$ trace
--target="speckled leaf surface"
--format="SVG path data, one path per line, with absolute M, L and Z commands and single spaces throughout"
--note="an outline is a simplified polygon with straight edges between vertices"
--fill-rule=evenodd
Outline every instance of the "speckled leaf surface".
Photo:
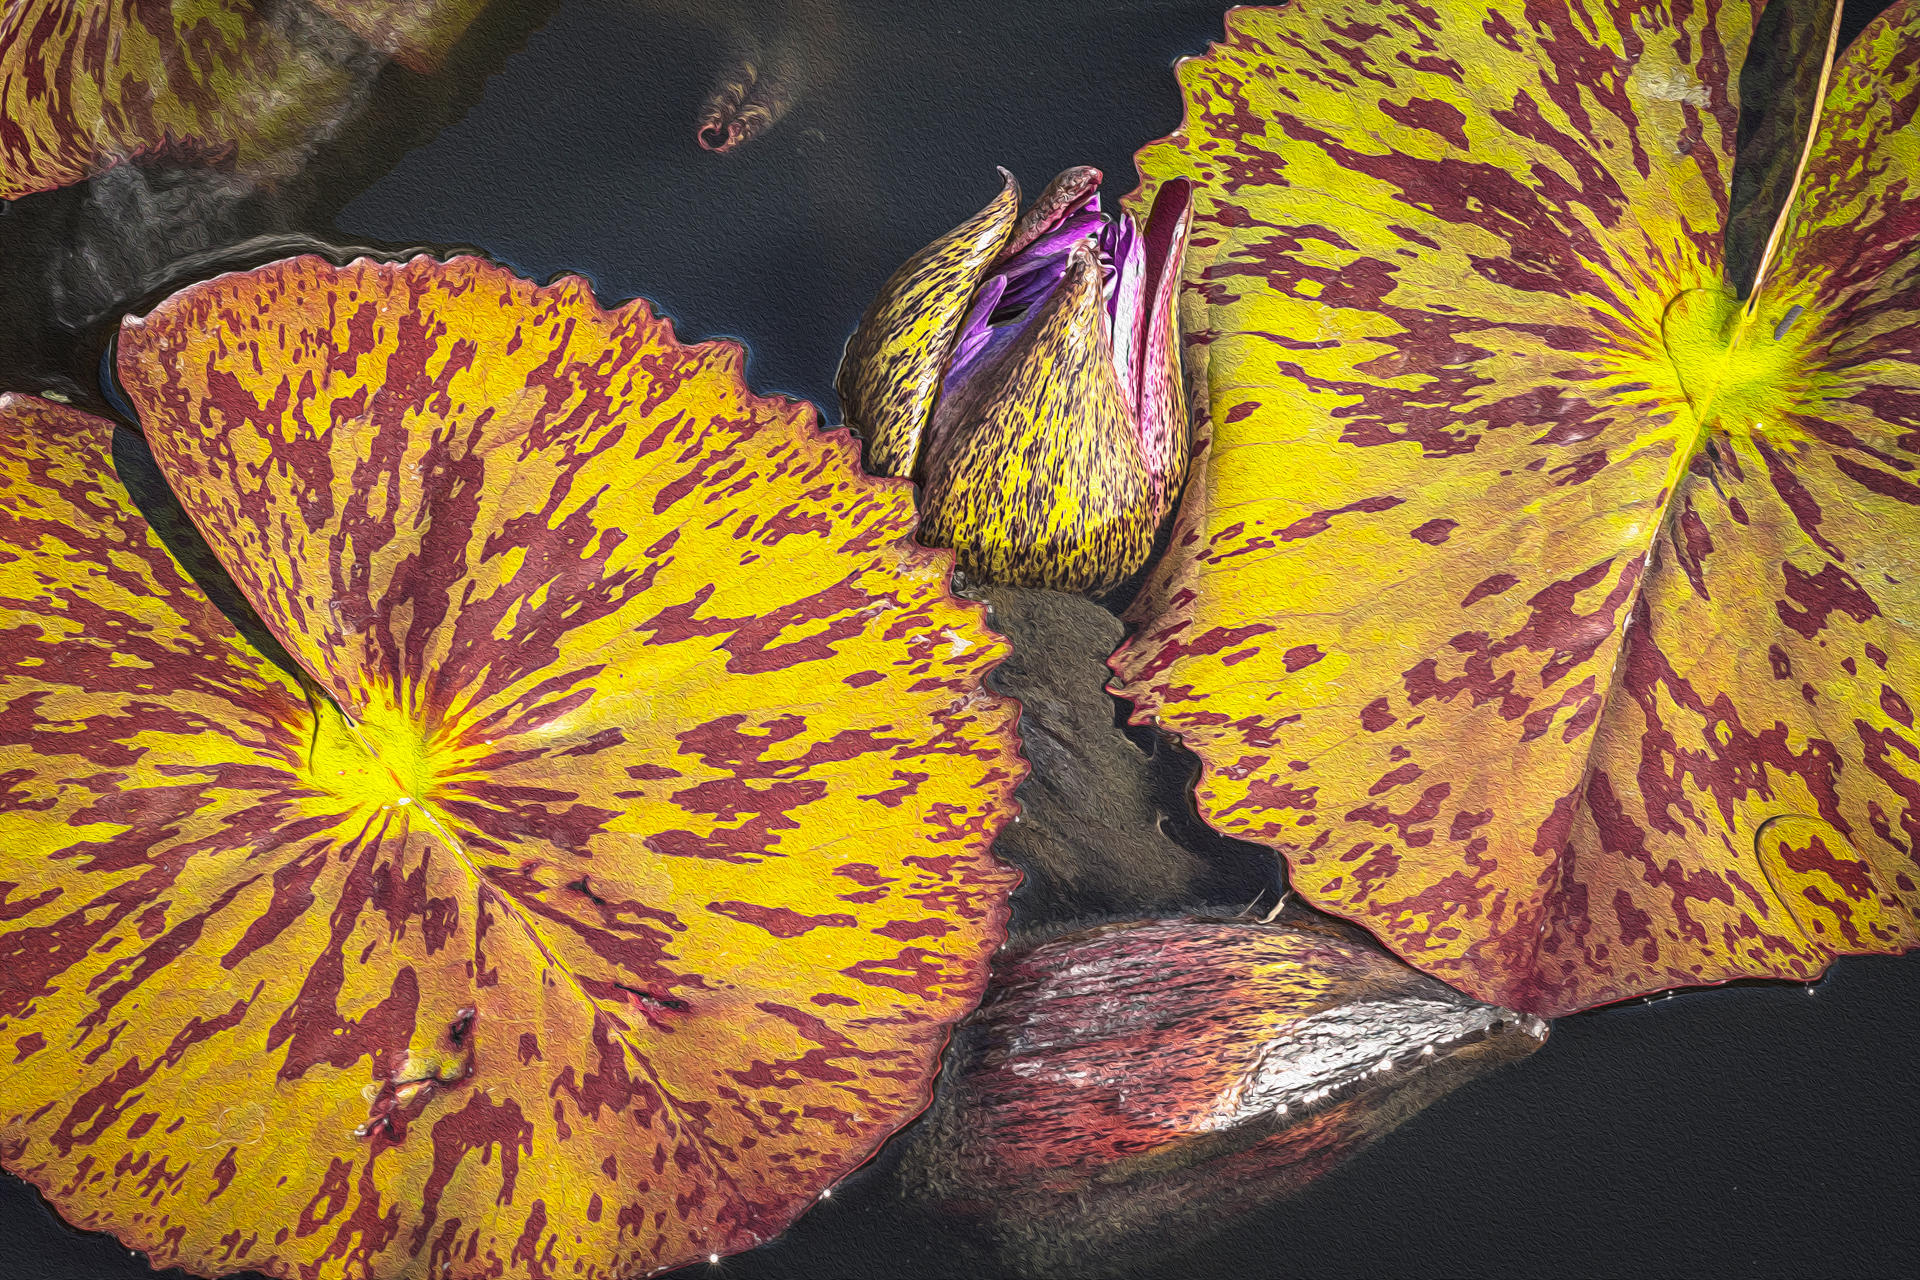
M 1920 696 L 1920 597 L 1913 548 L 1920 523 L 1920 203 L 1920 140 L 1912 125 L 1920 103 L 1920 6 L 1901 0 L 1867 29 L 1835 64 L 1822 118 L 1768 288 L 1764 323 L 1799 326 L 1807 390 L 1789 412 L 1795 431 L 1792 473 L 1802 487 L 1780 486 L 1794 517 L 1798 593 L 1772 603 L 1797 638 L 1815 632 L 1794 657 L 1795 672 L 1773 673 L 1778 684 L 1797 689 L 1822 732 L 1855 767 L 1840 807 L 1776 820 L 1782 831 L 1761 841 L 1769 866 L 1798 924 L 1840 951 L 1892 950 L 1920 940 L 1915 882 L 1920 875 L 1920 744 L 1909 703 Z
M 1308 2 L 1232 12 L 1226 41 L 1181 68 L 1187 121 L 1141 157 L 1150 182 L 1184 175 L 1200 187 L 1183 313 L 1210 420 L 1210 456 L 1115 669 L 1138 714 L 1180 733 L 1202 757 L 1201 810 L 1221 829 L 1282 848 L 1307 899 L 1366 925 L 1406 959 L 1482 998 L 1542 1014 L 1738 976 L 1813 976 L 1837 953 L 1904 950 L 1920 936 L 1912 828 L 1920 819 L 1920 743 L 1912 729 L 1917 621 L 1913 270 L 1914 94 L 1912 6 L 1889 9 L 1838 68 L 1795 229 L 1751 310 L 1720 284 L 1738 75 L 1753 17 L 1743 5 L 1533 3 L 1513 15 L 1481 5 Z
M 681 346 L 641 302 L 603 312 L 578 280 L 538 288 L 470 259 L 398 265 L 293 260 L 191 288 L 121 331 L 119 369 L 163 473 L 299 671 L 261 659 L 183 576 L 114 481 L 104 423 L 34 401 L 6 401 L 0 792 L 0 1154 L 74 1221 L 202 1274 L 253 1268 L 280 1276 L 624 1277 L 748 1247 L 771 1236 L 924 1104 L 948 1026 L 977 1000 L 1014 876 L 987 852 L 1019 777 L 1011 707 L 979 687 L 1002 644 L 947 588 L 947 557 L 912 545 L 907 486 L 862 475 L 846 434 L 820 434 L 807 407 L 747 394 L 737 346 Z

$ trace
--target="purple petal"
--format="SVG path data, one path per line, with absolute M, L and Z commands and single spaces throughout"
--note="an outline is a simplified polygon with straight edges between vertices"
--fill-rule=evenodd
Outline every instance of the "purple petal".
M 999 308 L 1009 319 L 1020 308 L 1034 305 L 1046 297 L 1064 276 L 1068 257 L 1066 252 L 1021 264 L 1018 270 L 1005 273 L 996 278 L 1005 281 L 1006 291 Z
M 986 351 L 992 336 L 991 316 L 1000 305 L 1007 283 L 1005 276 L 995 276 L 987 280 L 964 318 L 944 378 L 949 383 L 959 380 L 970 365 Z
M 1119 227 L 1099 210 L 1099 171 L 1084 167 L 1064 171 L 1022 216 L 1020 225 L 967 314 L 942 384 L 942 396 L 953 396 L 972 375 L 990 365 L 1018 336 L 1065 279 L 1076 246 L 1086 243 L 1102 269 L 1107 321 L 1111 325 L 1121 301 L 1121 281 L 1137 295 L 1141 276 L 1139 235 L 1126 218 Z M 1132 391 L 1139 379 L 1127 376 L 1132 366 L 1116 346 L 1114 365 L 1122 387 Z M 1129 315 L 1140 309 L 1134 300 Z
M 1075 243 L 1099 232 L 1107 221 L 1099 210 L 1097 193 L 1090 197 L 1086 206 L 1069 214 L 1016 255 L 1004 259 L 996 269 L 1014 271 L 1020 263 L 1037 258 L 1064 257 Z
M 1143 333 L 1146 263 L 1142 239 L 1131 216 L 1122 211 L 1102 233 L 1101 244 L 1103 255 L 1113 263 L 1113 276 L 1110 281 L 1108 304 L 1115 367 L 1125 399 L 1137 418 L 1139 407 L 1139 367 L 1144 341 Z

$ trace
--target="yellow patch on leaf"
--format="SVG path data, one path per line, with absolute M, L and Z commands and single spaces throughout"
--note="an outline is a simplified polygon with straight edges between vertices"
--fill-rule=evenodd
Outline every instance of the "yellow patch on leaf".
M 539 289 L 474 259 L 395 265 L 294 260 L 190 288 L 121 330 L 119 371 L 163 476 L 285 652 L 278 667 L 206 601 L 126 497 L 102 421 L 32 400 L 0 401 L 0 607 L 0 781 L 0 1153 L 78 1225 L 111 1231 L 166 1266 L 324 1276 L 631 1276 L 767 1240 L 923 1106 L 947 1028 L 978 1000 L 1015 876 L 988 853 L 1019 776 L 1012 707 L 980 687 L 1004 646 L 947 588 L 947 556 L 914 546 L 908 487 L 862 475 L 848 437 L 818 433 L 808 407 L 747 394 L 737 346 L 681 346 L 641 302 L 603 312 L 578 280 Z

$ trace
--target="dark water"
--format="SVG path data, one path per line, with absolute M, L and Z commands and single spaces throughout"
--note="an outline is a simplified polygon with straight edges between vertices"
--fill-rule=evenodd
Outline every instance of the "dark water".
M 846 20 L 809 48 L 819 81 L 767 135 L 726 156 L 704 152 L 694 142 L 693 117 L 729 38 L 724 20 L 704 28 L 635 0 L 575 0 L 560 7 L 463 118 L 344 208 L 338 224 L 353 237 L 429 243 L 473 242 L 537 280 L 565 271 L 589 276 L 603 301 L 645 295 L 676 320 L 681 337 L 735 336 L 748 341 L 755 389 L 785 391 L 833 406 L 831 380 L 844 342 L 879 283 L 911 252 L 982 206 L 1000 187 L 996 164 L 1012 170 L 1031 196 L 1059 169 L 1088 162 L 1103 169 L 1114 197 L 1134 186 L 1133 150 L 1179 123 L 1179 98 L 1169 67 L 1175 56 L 1201 51 L 1220 31 L 1222 5 L 1188 0 L 1119 0 L 1109 3 L 858 0 L 841 6 Z M 777 22 L 782 4 L 710 0 L 703 8 Z
M 381 114 L 326 155 L 297 203 L 233 214 L 234 231 L 298 228 L 334 242 L 476 246 L 537 279 L 568 270 L 589 275 L 604 302 L 645 294 L 690 338 L 731 335 L 748 341 L 755 389 L 790 391 L 828 407 L 839 349 L 875 287 L 903 257 L 987 200 L 1003 163 L 1032 191 L 1069 163 L 1102 166 L 1116 195 L 1132 186 L 1132 150 L 1176 124 L 1180 105 L 1168 64 L 1218 34 L 1220 5 L 1185 1 L 847 0 L 838 23 L 806 26 L 816 83 L 776 128 L 734 155 L 712 155 L 694 145 L 692 117 L 738 26 L 779 27 L 781 0 L 580 0 L 515 6 L 502 0 L 461 63 L 481 73 L 450 89 L 393 77 L 380 88 Z M 1142 1276 L 1811 1276 L 1912 1274 L 1920 1251 L 1920 958 L 1844 961 L 1818 989 L 1747 985 L 1566 1018 L 1535 1057 L 1455 1093 L 1302 1197 L 1242 1221 Z M 755 1253 L 682 1274 L 744 1278 L 989 1277 L 995 1267 L 961 1228 L 904 1209 L 892 1196 L 884 1156 L 779 1240 Z M 114 1241 L 68 1230 L 19 1181 L 0 1180 L 0 1280 L 110 1280 L 151 1274 Z M 61 348 L 38 324 L 0 355 L 13 376 L 80 379 L 97 350 Z M 73 201 L 16 204 L 13 217 L 44 242 L 69 228 Z M 1879 6 L 1849 6 L 1854 30 Z

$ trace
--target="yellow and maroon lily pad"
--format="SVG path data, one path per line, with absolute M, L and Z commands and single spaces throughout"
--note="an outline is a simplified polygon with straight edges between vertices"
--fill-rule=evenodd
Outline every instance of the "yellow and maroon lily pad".
M 1480 4 L 1308 0 L 1229 14 L 1226 40 L 1180 69 L 1188 109 L 1182 130 L 1141 154 L 1149 184 L 1189 178 L 1198 204 L 1183 314 L 1210 421 L 1209 461 L 1138 609 L 1139 634 L 1115 660 L 1122 691 L 1203 757 L 1199 806 L 1217 828 L 1283 849 L 1303 896 L 1367 926 L 1403 957 L 1482 999 L 1542 1014 L 1741 976 L 1813 977 L 1838 954 L 1903 951 L 1920 941 L 1920 740 L 1911 711 L 1920 688 L 1920 148 L 1920 8 L 1905 0 L 1880 17 L 1838 63 L 1789 218 L 1752 297 L 1735 296 L 1723 260 L 1740 77 L 1755 14 L 1745 5 L 1542 1 L 1513 16 Z
M 0 848 L 0 1154 L 77 1225 L 111 1231 L 164 1266 L 322 1277 L 630 1276 L 750 1247 L 772 1236 L 924 1104 L 949 1025 L 978 1000 L 1015 876 L 988 852 L 1020 775 L 1011 705 L 981 687 L 1004 645 L 948 588 L 949 556 L 913 544 L 910 489 L 863 474 L 846 433 L 821 434 L 808 406 L 748 394 L 736 345 L 680 345 L 643 302 L 604 312 L 577 279 L 539 288 L 473 259 L 336 266 L 304 257 L 192 287 L 121 330 L 118 368 L 163 476 L 284 652 L 248 643 L 159 542 L 115 475 L 109 423 L 40 400 L 0 399 Z

